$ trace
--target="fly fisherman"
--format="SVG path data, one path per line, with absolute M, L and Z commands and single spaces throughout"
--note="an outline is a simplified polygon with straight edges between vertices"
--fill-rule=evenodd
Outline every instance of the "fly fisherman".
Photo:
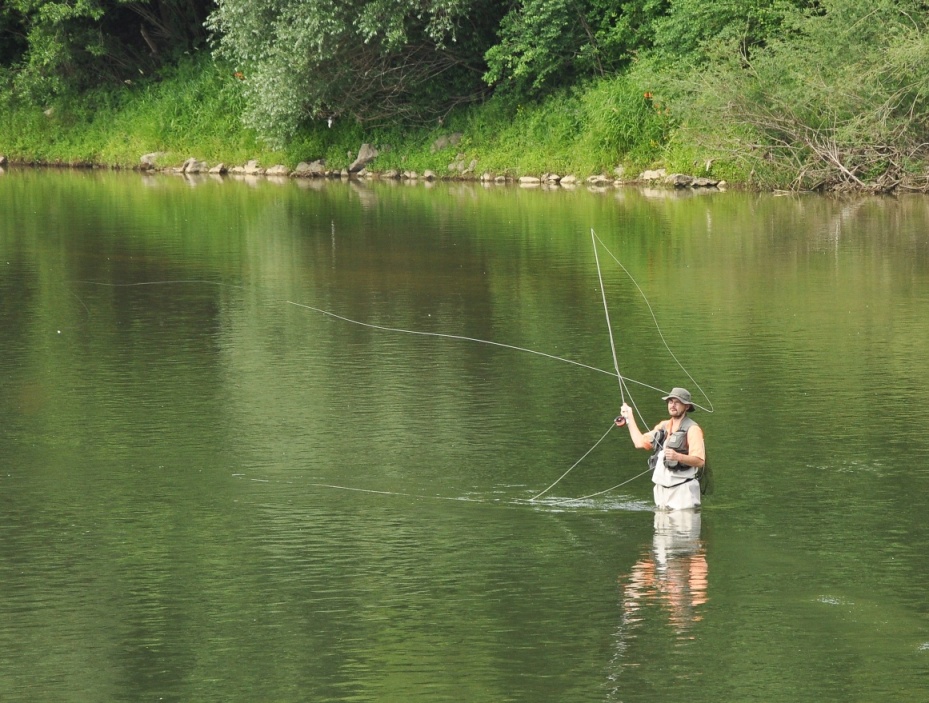
M 632 408 L 624 402 L 621 409 L 621 419 L 617 419 L 617 425 L 627 424 L 630 436 L 636 448 L 651 450 L 653 454 L 649 459 L 649 465 L 653 470 L 652 476 L 654 499 L 657 508 L 663 510 L 676 510 L 696 508 L 700 506 L 701 492 L 697 472 L 705 466 L 705 449 L 703 431 L 686 413 L 696 410 L 689 391 L 682 388 L 673 388 L 670 394 L 662 399 L 666 401 L 670 419 L 660 422 L 650 432 L 642 433 L 637 426 Z

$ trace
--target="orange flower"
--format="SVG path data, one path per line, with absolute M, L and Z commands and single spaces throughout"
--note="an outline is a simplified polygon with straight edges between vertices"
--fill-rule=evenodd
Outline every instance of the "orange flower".
M 653 97 L 651 92 L 645 92 L 644 94 L 644 98 L 647 100 L 651 100 L 652 98 Z
M 239 72 L 238 71 L 234 73 L 234 77 L 239 80 L 244 80 L 244 74 L 241 72 Z

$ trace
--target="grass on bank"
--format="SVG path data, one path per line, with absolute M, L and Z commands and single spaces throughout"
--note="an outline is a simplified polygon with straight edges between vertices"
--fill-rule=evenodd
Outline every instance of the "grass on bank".
M 0 151 L 13 162 L 135 167 L 144 153 L 163 152 L 159 166 L 181 165 L 188 157 L 234 166 L 255 158 L 264 166 L 282 164 L 292 168 L 302 161 L 324 158 L 331 169 L 348 167 L 363 141 L 376 145 L 382 152 L 374 163 L 376 170 L 432 170 L 441 176 L 449 174 L 448 165 L 462 155 L 467 163 L 477 159 L 477 170 L 516 177 L 551 172 L 584 176 L 598 173 L 611 174 L 621 163 L 629 174 L 662 164 L 693 172 L 689 165 L 706 161 L 699 151 L 675 142 L 675 115 L 649 94 L 647 87 L 627 76 L 604 79 L 561 92 L 540 103 L 525 104 L 504 95 L 452 113 L 441 125 L 411 129 L 400 126 L 369 128 L 349 120 L 338 120 L 331 128 L 322 122 L 310 124 L 281 149 L 272 149 L 239 121 L 244 104 L 235 74 L 203 54 L 166 71 L 156 80 L 148 79 L 61 100 L 41 108 L 0 101 Z M 462 135 L 458 144 L 433 152 L 434 141 L 457 132 Z
M 210 61 L 189 61 L 166 71 L 159 80 L 145 79 L 115 88 L 100 89 L 77 96 L 66 96 L 42 109 L 8 100 L 0 104 L 0 118 L 5 127 L 0 138 L 0 148 L 11 161 L 33 163 L 92 164 L 119 167 L 136 167 L 142 154 L 164 152 L 163 163 L 178 165 L 191 155 L 211 162 L 273 156 L 253 134 L 241 127 L 238 120 L 239 96 L 233 78 Z

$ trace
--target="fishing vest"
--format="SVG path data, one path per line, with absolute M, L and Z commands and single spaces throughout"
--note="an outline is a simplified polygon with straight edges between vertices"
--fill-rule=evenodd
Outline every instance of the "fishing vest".
M 686 415 L 677 430 L 668 437 L 665 428 L 657 430 L 653 436 L 653 442 L 654 450 L 649 462 L 650 466 L 655 467 L 664 450 L 668 448 L 682 454 L 689 454 L 689 447 L 687 437 L 688 429 L 697 424 Z M 671 471 L 686 471 L 694 468 L 675 461 L 665 461 L 665 466 Z
M 687 430 L 698 424 L 685 415 L 680 425 L 669 437 L 666 429 L 656 430 L 652 437 L 652 442 L 654 450 L 648 460 L 648 465 L 653 469 L 652 481 L 668 488 L 673 488 L 689 481 L 698 480 L 703 472 L 694 467 L 675 461 L 664 461 L 664 451 L 667 447 L 681 454 L 690 454 L 690 448 L 687 442 Z M 664 468 L 668 471 L 662 475 Z
M 682 454 L 689 454 L 689 448 L 687 440 L 687 433 L 689 429 L 697 424 L 686 415 L 678 429 L 668 437 L 665 429 L 658 429 L 653 436 L 654 450 L 649 459 L 649 465 L 654 471 L 662 457 L 663 449 L 670 448 Z M 707 495 L 713 492 L 713 481 L 709 466 L 705 459 L 703 467 L 699 468 L 687 466 L 679 462 L 665 462 L 665 466 L 669 471 L 676 483 L 666 487 L 678 486 L 693 480 L 698 481 L 701 494 Z

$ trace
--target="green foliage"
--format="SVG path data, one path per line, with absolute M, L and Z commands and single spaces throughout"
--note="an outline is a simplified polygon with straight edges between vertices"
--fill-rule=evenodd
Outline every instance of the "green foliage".
M 244 121 L 275 144 L 284 144 L 308 119 L 348 119 L 377 123 L 399 119 L 431 121 L 447 113 L 451 106 L 480 96 L 483 46 L 493 25 L 495 3 L 490 0 L 363 0 L 318 2 L 314 0 L 220 0 L 208 23 L 216 35 L 217 54 L 235 64 L 243 76 L 247 103 Z
M 665 108 L 645 98 L 641 87 L 623 78 L 605 79 L 579 89 L 560 91 L 542 102 L 522 102 L 504 94 L 478 106 L 464 107 L 450 114 L 444 124 L 413 129 L 401 123 L 371 127 L 349 120 L 337 120 L 331 129 L 319 121 L 302 126 L 281 150 L 268 149 L 239 119 L 245 100 L 232 68 L 201 55 L 200 60 L 183 62 L 174 70 L 163 72 L 160 81 L 134 87 L 102 88 L 79 99 L 68 97 L 57 99 L 48 112 L 0 101 L 0 131 L 0 151 L 15 160 L 72 163 L 99 163 L 129 167 L 137 165 L 141 154 L 163 151 L 162 165 L 179 165 L 190 155 L 214 163 L 240 164 L 254 157 L 267 166 L 280 163 L 293 167 L 300 161 L 324 158 L 331 169 L 348 167 L 363 141 L 376 145 L 382 152 L 373 165 L 377 169 L 432 170 L 442 176 L 458 155 L 477 160 L 479 170 L 517 176 L 556 172 L 584 176 L 600 172 L 610 173 L 619 162 L 638 167 L 660 161 L 672 121 Z M 435 151 L 432 147 L 438 137 L 461 132 L 461 142 Z
M 164 163 L 179 163 L 191 156 L 214 162 L 221 160 L 243 163 L 251 157 L 276 162 L 281 156 L 266 151 L 258 141 L 256 135 L 242 126 L 238 116 L 242 108 L 240 87 L 231 70 L 202 56 L 199 60 L 187 60 L 161 75 L 161 80 L 138 86 L 104 86 L 76 97 L 67 95 L 55 99 L 46 111 L 8 98 L 0 102 L 0 151 L 15 160 L 73 164 L 94 163 L 126 167 L 137 166 L 141 155 L 157 151 L 165 152 Z
M 542 95 L 556 86 L 580 79 L 611 74 L 625 66 L 636 52 L 649 46 L 652 25 L 667 9 L 667 0 L 632 0 L 618 3 L 608 0 L 523 0 L 513 6 L 500 23 L 499 43 L 489 49 L 486 55 L 488 67 L 484 80 L 524 95 Z
M 37 104 L 41 104 L 67 92 L 91 89 L 102 84 L 137 79 L 158 67 L 164 59 L 176 59 L 180 52 L 194 48 L 204 35 L 202 24 L 210 0 L 9 0 L 0 11 L 0 62 L 16 67 L 15 88 L 19 95 Z
M 756 47 L 763 46 L 783 32 L 785 20 L 799 7 L 804 7 L 809 4 L 808 0 L 717 0 L 713 3 L 702 0 L 676 0 L 673 4 L 673 11 L 659 18 L 654 23 L 655 37 L 654 43 L 657 53 L 669 60 L 702 61 L 706 59 L 705 45 L 723 43 L 740 47 L 743 53 L 748 54 Z
M 19 62 L 26 51 L 28 46 L 25 37 L 25 30 L 22 17 L 12 6 L 5 4 L 0 4 L 0 71 L 3 67 L 12 65 Z
M 491 83 L 497 83 L 507 79 L 519 85 L 527 85 L 532 89 L 540 89 L 552 75 L 562 75 L 580 46 L 584 44 L 584 31 L 574 3 L 569 0 L 525 0 L 510 11 L 502 20 L 500 28 L 500 43 L 491 48 L 486 55 L 489 69 L 484 79 Z
M 508 95 L 497 96 L 487 103 L 456 115 L 445 130 L 415 137 L 403 142 L 399 153 L 409 157 L 405 162 L 378 158 L 378 167 L 431 168 L 441 173 L 458 154 L 464 155 L 466 162 L 476 158 L 480 170 L 513 176 L 540 175 L 545 172 L 581 175 L 610 172 L 621 163 L 633 168 L 649 165 L 661 158 L 673 122 L 666 109 L 647 99 L 639 86 L 621 77 L 601 80 L 581 88 L 557 92 L 541 102 L 523 102 Z M 457 130 L 464 134 L 460 143 L 434 155 L 429 148 L 436 137 L 450 130 Z
M 798 10 L 788 16 L 788 32 L 748 58 L 734 46 L 704 75 L 694 96 L 691 127 L 701 138 L 735 154 L 768 185 L 814 188 L 854 187 L 881 190 L 899 187 L 923 187 L 923 181 L 912 177 L 913 162 L 926 160 L 929 137 L 929 38 L 926 7 L 920 0 L 879 0 L 865 4 L 851 0 L 822 0 L 814 10 Z
M 721 0 L 713 4 L 695 0 L 515 0 L 509 5 L 484 0 L 221 0 L 209 20 L 218 62 L 193 52 L 207 0 L 11 0 L 0 7 L 0 151 L 20 159 L 134 165 L 142 153 L 164 150 L 166 163 L 191 157 L 236 163 L 252 158 L 288 164 L 324 157 L 332 169 L 348 166 L 362 141 L 383 147 L 375 167 L 444 172 L 451 161 L 477 159 L 479 169 L 511 174 L 608 172 L 621 162 L 630 170 L 660 164 L 677 171 L 711 174 L 771 187 L 929 188 L 929 10 L 923 0 Z M 454 131 L 463 133 L 458 145 L 433 153 L 433 141 Z
M 620 78 L 600 82 L 584 94 L 585 113 L 588 117 L 585 137 L 593 149 L 616 162 L 623 160 L 639 166 L 646 166 L 661 153 L 671 133 L 674 123 L 671 108 L 654 97 L 652 93 L 628 78 Z

